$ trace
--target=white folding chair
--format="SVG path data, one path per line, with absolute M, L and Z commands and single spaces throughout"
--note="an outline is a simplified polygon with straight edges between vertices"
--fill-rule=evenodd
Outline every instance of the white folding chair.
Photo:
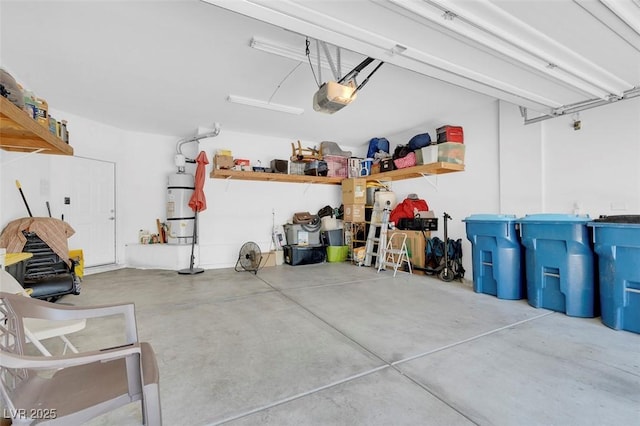
M 24 318 L 24 332 L 26 341 L 32 343 L 44 356 L 52 356 L 51 352 L 43 345 L 41 341 L 55 337 L 58 337 L 64 342 L 63 355 L 68 349 L 77 354 L 79 350 L 70 342 L 66 335 L 82 330 L 86 327 L 86 319 L 63 320 L 55 321 L 31 318 Z M 14 277 L 4 270 L 0 270 L 0 291 L 30 297 L 27 291 L 16 281 Z
M 149 343 L 138 341 L 134 304 L 128 304 L 86 307 L 66 306 L 0 291 L 0 313 L 6 321 L 0 321 L 0 393 L 13 425 L 41 424 L 55 426 L 80 425 L 100 415 L 136 401 L 141 402 L 142 424 L 150 426 L 162 426 L 162 421 L 159 388 L 159 371 L 154 351 Z M 100 318 L 115 316 L 124 317 L 123 344 L 106 348 L 59 356 L 31 356 L 24 353 L 25 338 L 24 329 L 24 320 L 30 318 L 54 321 L 61 319 Z

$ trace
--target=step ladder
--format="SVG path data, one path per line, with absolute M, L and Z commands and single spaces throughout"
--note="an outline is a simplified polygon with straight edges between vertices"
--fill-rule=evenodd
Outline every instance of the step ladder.
M 372 222 L 370 225 L 365 246 L 365 253 L 364 266 L 371 266 L 373 257 L 377 258 L 375 264 L 376 268 L 380 262 L 382 252 L 386 244 L 387 231 L 390 213 L 390 202 L 387 202 L 383 210 L 382 218 L 380 223 L 373 223 L 373 214 L 372 217 Z M 381 231 L 378 233 L 378 229 Z
M 402 265 L 402 264 L 406 262 L 408 269 L 408 273 L 412 275 L 411 263 L 408 256 L 408 251 L 406 242 L 407 238 L 407 233 L 394 233 L 389 239 L 385 247 L 383 248 L 378 266 L 378 272 L 385 269 L 385 267 L 393 267 L 394 272 L 393 276 L 395 277 L 398 270 Z

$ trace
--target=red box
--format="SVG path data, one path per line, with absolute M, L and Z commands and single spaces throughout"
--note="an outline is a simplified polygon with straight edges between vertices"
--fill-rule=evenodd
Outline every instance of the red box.
M 250 166 L 250 160 L 246 159 L 235 159 L 233 163 L 237 166 Z
M 437 129 L 437 143 L 450 142 L 463 143 L 464 141 L 463 128 L 460 126 L 454 126 L 446 125 Z

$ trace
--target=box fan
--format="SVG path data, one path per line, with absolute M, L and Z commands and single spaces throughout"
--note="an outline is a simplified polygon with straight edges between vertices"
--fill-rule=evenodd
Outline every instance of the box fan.
M 240 250 L 237 262 L 235 266 L 235 271 L 239 272 L 243 270 L 253 272 L 255 275 L 260 267 L 262 258 L 262 254 L 259 246 L 254 242 L 247 242 L 242 245 Z M 238 269 L 241 267 L 243 269 Z

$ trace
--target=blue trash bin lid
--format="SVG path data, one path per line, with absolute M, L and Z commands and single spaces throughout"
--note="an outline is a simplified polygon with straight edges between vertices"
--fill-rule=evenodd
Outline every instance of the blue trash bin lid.
M 473 222 L 492 223 L 516 222 L 516 215 L 498 214 L 473 214 L 462 220 L 462 222 Z
M 600 218 L 594 220 L 587 225 L 597 227 L 621 227 L 636 228 L 640 227 L 640 215 L 614 215 L 612 216 L 600 216 Z
M 579 224 L 585 224 L 593 220 L 587 215 L 564 214 L 546 213 L 542 213 L 540 214 L 533 214 L 517 219 L 519 223 L 549 224 L 568 224 L 572 223 Z

